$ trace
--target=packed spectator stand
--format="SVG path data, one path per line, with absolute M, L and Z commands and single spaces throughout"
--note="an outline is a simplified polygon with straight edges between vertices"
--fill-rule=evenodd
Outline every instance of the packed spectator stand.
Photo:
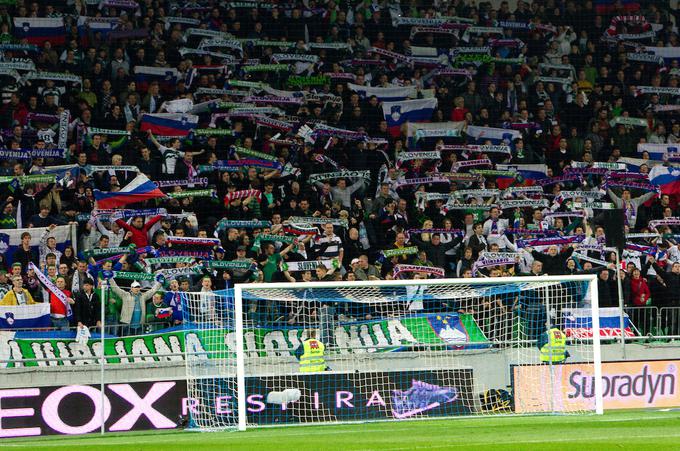
M 129 327 L 122 333 L 139 333 L 147 323 L 180 324 L 181 292 L 218 290 L 246 282 L 356 280 L 598 273 L 601 306 L 619 306 L 614 267 L 621 264 L 625 306 L 680 306 L 680 253 L 677 243 L 680 148 L 680 71 L 679 12 L 663 2 L 519 1 L 515 10 L 506 2 L 437 1 L 395 2 L 345 1 L 269 2 L 80 0 L 46 2 L 0 1 L 0 126 L 2 134 L 0 193 L 0 243 L 6 251 L 0 257 L 0 305 L 50 303 L 53 326 L 98 325 L 98 292 L 104 279 L 114 287 L 106 322 Z M 621 220 L 627 241 L 620 262 L 607 248 L 605 234 Z M 257 304 L 249 308 L 262 321 L 288 320 L 286 310 Z M 141 311 L 124 299 L 137 297 L 144 292 Z M 66 226 L 76 233 L 54 235 Z

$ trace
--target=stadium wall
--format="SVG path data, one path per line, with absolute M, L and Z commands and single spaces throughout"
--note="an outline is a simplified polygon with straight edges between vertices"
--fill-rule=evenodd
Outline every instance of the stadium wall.
M 37 387 L 74 384 L 98 384 L 100 380 L 99 365 L 91 365 L 83 366 L 57 366 L 10 368 L 0 368 L 0 389 L 23 387 Z M 139 362 L 128 364 L 109 365 L 106 369 L 106 383 L 113 383 L 145 381 L 178 380 L 186 377 L 184 361 L 170 362 Z M 485 350 L 471 355 L 473 351 L 462 351 L 467 353 L 464 364 L 474 370 L 475 378 L 480 378 L 479 382 L 486 386 L 504 387 L 510 383 L 510 373 L 509 366 L 513 361 L 513 349 L 505 350 Z M 619 344 L 610 344 L 602 345 L 603 361 L 644 360 L 665 360 L 678 358 L 679 345 L 672 343 L 650 345 L 630 343 L 626 345 L 626 354 L 624 358 Z M 392 353 L 371 362 L 378 369 L 411 368 L 422 368 L 426 360 L 420 361 L 407 353 Z M 296 371 L 297 364 L 290 361 L 291 372 Z M 343 371 L 341 362 L 336 364 L 334 370 Z M 499 372 L 497 368 L 508 368 L 508 372 Z M 329 358 L 329 365 L 333 368 L 333 360 Z M 572 361 L 578 361 L 578 356 L 573 356 Z M 432 360 L 428 358 L 427 363 L 431 365 Z

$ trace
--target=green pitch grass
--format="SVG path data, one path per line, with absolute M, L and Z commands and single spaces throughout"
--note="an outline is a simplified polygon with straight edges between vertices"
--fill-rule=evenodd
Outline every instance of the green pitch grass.
M 370 423 L 347 425 L 286 427 L 251 429 L 245 432 L 215 433 L 203 433 L 176 431 L 113 434 L 102 437 L 98 435 L 75 437 L 54 436 L 35 439 L 22 439 L 0 440 L 0 448 L 4 450 L 66 450 L 126 451 L 147 450 L 169 451 L 238 450 L 269 450 L 286 451 L 309 450 L 319 451 L 332 450 L 399 450 L 458 449 L 557 450 L 561 451 L 625 449 L 662 451 L 680 448 L 680 411 L 647 411 L 614 411 L 601 416 L 482 417 L 478 418 Z

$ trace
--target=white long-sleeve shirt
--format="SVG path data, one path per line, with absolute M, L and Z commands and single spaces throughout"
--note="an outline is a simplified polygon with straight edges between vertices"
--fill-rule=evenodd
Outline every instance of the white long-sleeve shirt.
M 504 240 L 505 236 L 504 232 L 509 227 L 509 220 L 500 218 L 495 221 L 495 227 L 494 224 L 494 220 L 490 218 L 483 223 L 483 233 L 487 238 L 489 246 L 497 244 L 501 250 L 507 248 L 507 239 Z
M 119 247 L 124 238 L 125 234 L 125 230 L 121 228 L 119 229 L 118 233 L 112 232 L 114 231 L 107 229 L 98 219 L 95 220 L 97 228 L 100 233 L 109 237 L 109 247 Z
M 47 241 L 50 236 L 50 230 L 48 229 L 43 232 L 40 240 L 39 251 L 39 260 L 41 265 L 44 265 L 47 254 L 52 253 L 56 256 L 57 262 L 59 262 L 62 252 L 57 249 L 56 248 L 52 249 L 47 246 Z

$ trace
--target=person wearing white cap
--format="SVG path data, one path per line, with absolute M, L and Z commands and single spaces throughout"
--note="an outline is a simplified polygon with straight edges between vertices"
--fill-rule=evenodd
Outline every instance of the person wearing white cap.
M 123 331 L 127 335 L 132 335 L 142 333 L 142 327 L 145 322 L 146 314 L 146 302 L 161 288 L 162 284 L 157 280 L 155 284 L 148 290 L 144 293 L 141 292 L 141 284 L 136 280 L 132 282 L 130 292 L 126 292 L 119 287 L 113 278 L 109 282 L 114 293 L 119 296 L 122 301 L 122 305 L 119 322 L 124 326 Z

